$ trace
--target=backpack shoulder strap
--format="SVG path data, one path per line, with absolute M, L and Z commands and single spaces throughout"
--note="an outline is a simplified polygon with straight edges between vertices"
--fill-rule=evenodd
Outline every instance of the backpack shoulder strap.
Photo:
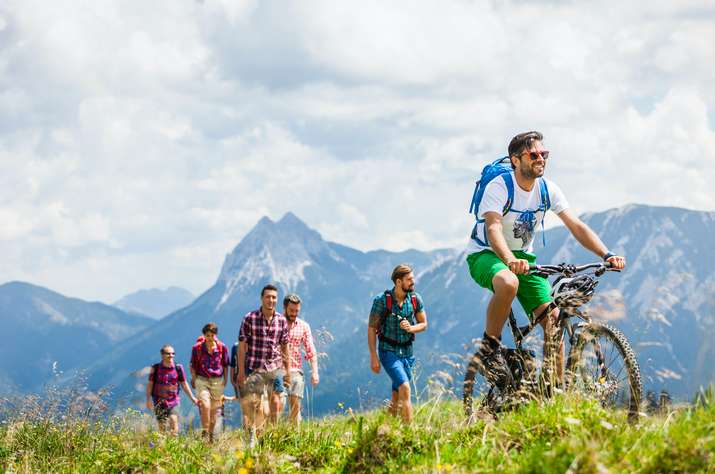
M 550 198 L 547 184 L 545 179 L 539 177 L 540 194 L 541 198 L 541 202 L 544 208 L 544 211 L 548 211 L 551 206 Z
M 502 213 L 504 216 L 509 212 L 512 207 L 514 199 L 514 184 L 513 179 L 511 173 L 503 173 L 502 176 L 506 186 L 507 190 L 507 201 L 504 206 Z
M 179 379 L 183 379 L 186 380 L 186 379 L 183 367 L 181 364 L 176 364 L 175 366 L 177 373 Z
M 417 310 L 417 299 L 415 294 L 413 293 L 411 293 L 411 300 L 413 311 L 413 312 L 416 316 Z
M 392 311 L 392 296 L 389 290 L 385 290 L 384 294 L 385 300 L 386 310 L 380 317 L 379 325 L 378 327 L 378 331 L 382 331 L 382 327 L 384 324 L 387 317 Z

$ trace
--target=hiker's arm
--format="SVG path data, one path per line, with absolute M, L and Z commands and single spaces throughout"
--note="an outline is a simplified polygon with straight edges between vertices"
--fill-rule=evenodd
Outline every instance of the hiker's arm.
M 196 376 L 195 363 L 195 359 L 196 355 L 194 350 L 192 348 L 192 352 L 189 366 L 190 368 L 190 373 L 191 377 L 190 382 L 191 387 L 195 389 L 196 388 L 195 383 Z
M 239 341 L 238 354 L 238 384 L 240 385 L 244 383 L 246 378 L 245 367 L 247 347 L 247 343 L 244 341 Z
M 290 386 L 291 379 L 290 372 L 289 343 L 284 343 L 286 344 L 281 344 L 281 351 L 283 363 L 283 367 L 285 372 L 284 377 L 284 383 L 286 386 Z
M 400 326 L 406 331 L 413 334 L 425 331 L 428 325 L 427 321 L 426 312 L 422 310 L 414 315 L 417 322 L 415 325 L 409 325 L 409 322 L 405 320 L 401 321 Z M 408 329 L 403 328 L 403 323 L 406 323 Z
M 496 254 L 509 268 L 514 274 L 524 274 L 528 273 L 529 263 L 526 259 L 517 259 L 510 249 L 503 236 L 502 217 L 499 213 L 493 212 L 486 212 L 484 215 L 487 235 L 489 242 L 491 248 Z
M 559 217 L 577 241 L 585 248 L 592 252 L 600 258 L 602 258 L 608 253 L 608 249 L 595 232 L 589 226 L 576 216 L 567 208 L 558 214 Z M 607 260 L 617 269 L 621 269 L 625 267 L 625 260 L 623 257 L 614 255 Z
M 154 369 L 155 368 L 151 367 L 149 375 L 149 379 L 147 383 L 146 392 L 146 406 L 150 411 L 154 409 L 154 406 L 152 396 L 154 381 L 153 383 Z
M 186 380 L 184 380 L 181 384 L 181 386 L 184 391 L 189 397 L 194 404 L 198 404 L 198 400 L 194 395 Z
M 371 370 L 375 373 L 380 373 L 380 364 L 376 349 L 377 328 L 379 324 L 379 315 L 375 315 L 371 314 L 367 329 L 367 333 L 368 345 L 370 356 L 370 364 Z
M 312 385 L 317 385 L 319 382 L 318 364 L 317 355 L 310 328 L 308 327 L 304 335 L 304 339 L 303 343 L 305 350 L 306 355 L 306 359 L 310 362 L 311 372 L 311 381 Z

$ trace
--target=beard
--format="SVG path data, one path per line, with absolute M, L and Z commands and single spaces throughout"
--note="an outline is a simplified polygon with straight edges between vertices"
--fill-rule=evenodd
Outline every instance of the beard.
M 535 179 L 543 176 L 545 169 L 545 163 L 540 171 L 536 171 L 531 164 L 522 164 L 519 169 L 522 175 L 523 176 L 528 179 Z
M 402 291 L 406 293 L 410 292 L 414 290 L 414 284 L 410 285 L 407 286 L 403 285 L 402 286 Z

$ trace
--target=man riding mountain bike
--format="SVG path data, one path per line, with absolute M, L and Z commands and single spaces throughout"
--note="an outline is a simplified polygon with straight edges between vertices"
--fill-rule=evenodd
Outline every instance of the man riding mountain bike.
M 508 160 L 512 169 L 490 179 L 473 202 L 477 219 L 469 242 L 467 261 L 471 276 L 478 284 L 494 293 L 488 305 L 486 327 L 481 345 L 480 354 L 486 379 L 498 387 L 506 387 L 510 377 L 501 342 L 502 329 L 508 317 L 515 296 L 529 317 L 534 317 L 547 310 L 551 301 L 551 286 L 546 278 L 529 274 L 529 265 L 537 260 L 533 252 L 535 231 L 539 225 L 543 228 L 543 220 L 547 211 L 552 210 L 582 246 L 612 264 L 614 269 L 624 269 L 625 259 L 610 252 L 593 230 L 572 213 L 561 189 L 553 182 L 543 177 L 549 155 L 543 144 L 543 135 L 535 131 L 517 134 L 508 145 Z M 548 340 L 554 323 L 558 318 L 558 307 L 541 323 L 544 331 L 544 358 L 549 356 Z M 562 368 L 563 342 L 558 351 L 559 361 L 557 367 Z M 483 172 L 482 185 L 485 181 Z

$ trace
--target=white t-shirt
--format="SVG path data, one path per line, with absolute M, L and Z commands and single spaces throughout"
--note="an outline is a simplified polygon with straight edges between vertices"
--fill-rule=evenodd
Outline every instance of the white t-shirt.
M 545 216 L 545 212 L 539 210 L 541 203 L 540 187 L 538 179 L 530 192 L 520 188 L 512 170 L 511 175 L 514 186 L 514 201 L 508 214 L 502 217 L 503 236 L 510 250 L 520 250 L 531 253 L 533 252 L 534 237 Z M 483 220 L 486 212 L 498 212 L 501 216 L 508 197 L 508 192 L 503 176 L 498 176 L 488 183 L 478 209 L 479 220 Z M 540 178 L 545 180 L 550 200 L 550 210 L 557 214 L 570 207 L 561 189 L 553 182 L 545 178 Z M 468 245 L 468 253 L 478 252 L 489 248 L 484 222 L 477 222 Z

